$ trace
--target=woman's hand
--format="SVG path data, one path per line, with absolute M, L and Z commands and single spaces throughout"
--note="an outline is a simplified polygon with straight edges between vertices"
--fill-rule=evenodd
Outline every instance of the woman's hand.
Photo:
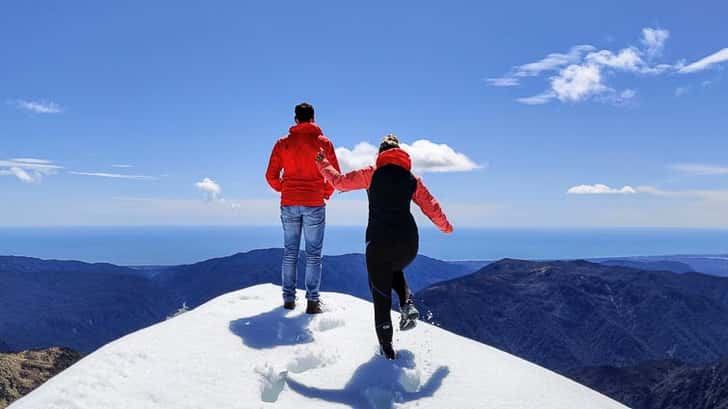
M 325 157 L 325 154 L 323 148 L 320 148 L 320 149 L 315 158 L 315 161 L 319 163 L 323 161 Z

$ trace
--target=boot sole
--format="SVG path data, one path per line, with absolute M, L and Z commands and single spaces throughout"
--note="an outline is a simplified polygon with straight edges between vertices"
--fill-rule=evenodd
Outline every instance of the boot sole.
M 407 331 L 415 328 L 420 315 L 416 309 L 412 309 L 414 310 L 405 316 L 403 321 L 400 321 L 400 331 Z

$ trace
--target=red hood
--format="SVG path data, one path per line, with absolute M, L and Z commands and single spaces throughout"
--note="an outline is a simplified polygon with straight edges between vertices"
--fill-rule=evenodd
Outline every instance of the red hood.
M 290 135 L 295 136 L 293 135 L 299 136 L 297 135 L 306 136 L 317 137 L 323 134 L 322 130 L 313 122 L 302 122 L 290 128 L 289 131 Z
M 376 165 L 378 168 L 387 165 L 391 164 L 399 166 L 411 172 L 411 160 L 409 154 L 403 150 L 399 148 L 393 148 L 385 151 L 379 154 L 377 158 Z

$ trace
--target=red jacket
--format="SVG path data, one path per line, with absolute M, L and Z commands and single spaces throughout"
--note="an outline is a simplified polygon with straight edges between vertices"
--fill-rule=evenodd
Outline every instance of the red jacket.
M 325 136 L 317 125 L 311 122 L 304 122 L 290 128 L 289 135 L 279 139 L 273 148 L 266 173 L 266 180 L 274 190 L 281 193 L 281 205 L 286 206 L 298 205 L 305 206 L 321 206 L 325 204 L 324 200 L 329 199 L 334 190 L 333 186 L 324 180 L 315 163 L 315 157 L 322 148 L 327 159 L 334 168 L 340 170 L 332 142 Z
M 400 149 L 390 149 L 379 154 L 375 165 L 352 171 L 342 176 L 337 166 L 325 159 L 317 163 L 319 170 L 328 182 L 332 183 L 335 188 L 341 191 L 347 191 L 359 189 L 368 189 L 371 183 L 372 177 L 377 167 L 392 164 L 411 170 L 411 159 L 405 151 Z M 453 228 L 438 202 L 427 189 L 420 177 L 416 177 L 417 187 L 412 199 L 421 209 L 426 216 L 442 231 L 446 233 L 451 233 Z

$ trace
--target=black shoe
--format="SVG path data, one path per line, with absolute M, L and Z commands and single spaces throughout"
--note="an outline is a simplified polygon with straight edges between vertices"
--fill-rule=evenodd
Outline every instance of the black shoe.
M 388 360 L 395 360 L 396 358 L 396 353 L 394 349 L 393 348 L 391 343 L 387 343 L 385 344 L 381 344 L 380 347 L 380 351 L 383 357 Z
M 295 308 L 295 301 L 285 301 L 282 307 L 288 310 L 294 310 Z
M 415 307 L 412 299 L 408 299 L 406 303 L 400 307 L 401 317 L 399 326 L 401 331 L 406 331 L 415 328 L 417 321 L 419 318 L 419 311 Z
M 319 314 L 323 313 L 323 311 L 321 307 L 321 303 L 318 299 L 314 301 L 309 299 L 307 303 L 306 314 Z

